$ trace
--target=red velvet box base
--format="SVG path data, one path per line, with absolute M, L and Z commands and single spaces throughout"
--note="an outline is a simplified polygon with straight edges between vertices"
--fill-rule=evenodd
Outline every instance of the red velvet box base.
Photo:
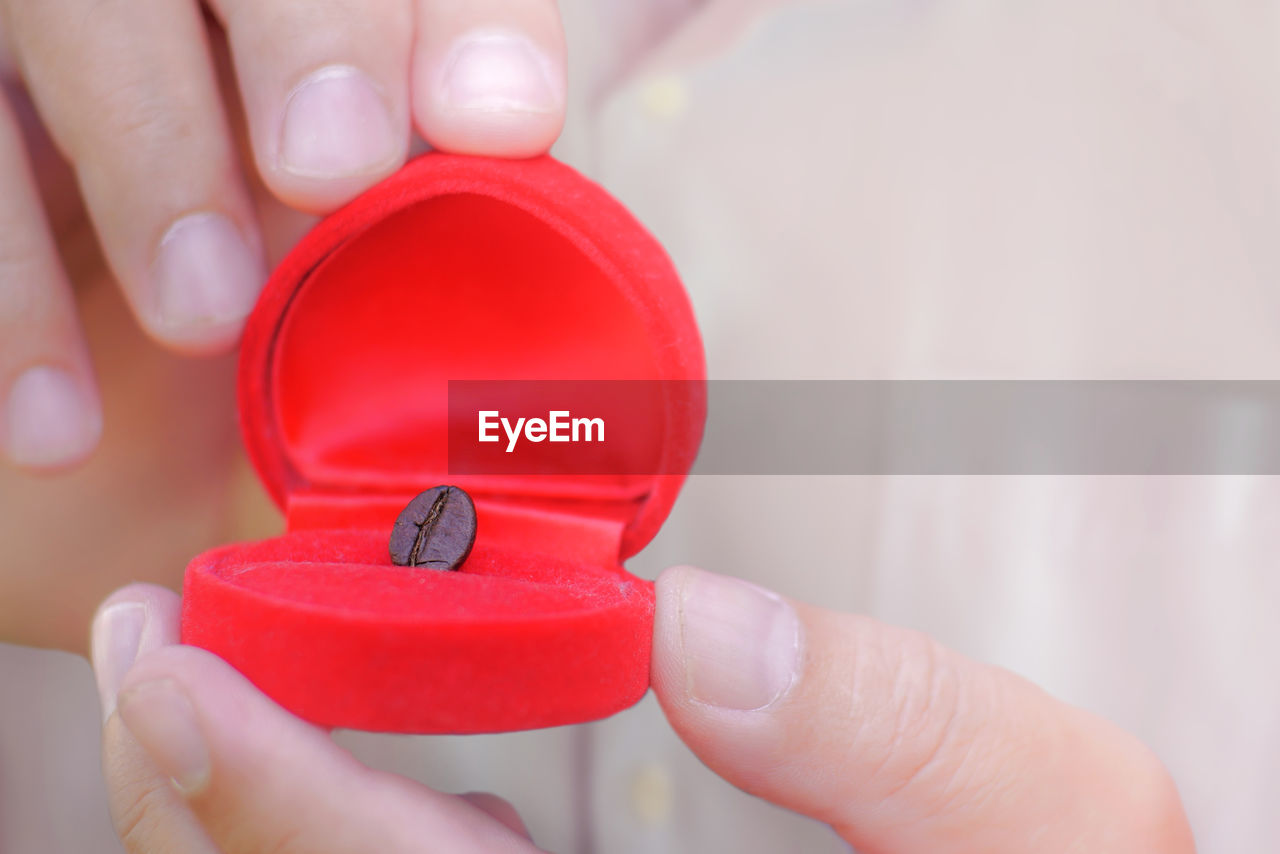
M 636 703 L 647 690 L 654 601 L 652 584 L 625 573 L 621 562 L 651 540 L 674 503 L 683 475 L 450 476 L 446 451 L 449 379 L 704 379 L 702 349 L 687 298 L 665 253 L 635 220 L 600 188 L 550 158 L 513 162 L 430 153 L 318 225 L 274 272 L 246 329 L 240 364 L 241 425 L 247 449 L 264 483 L 286 514 L 287 534 L 269 541 L 225 546 L 192 561 L 184 579 L 182 640 L 222 656 L 285 708 L 319 725 L 409 733 L 494 732 L 568 724 L 602 718 Z M 477 545 L 459 573 L 392 566 L 387 541 L 396 514 L 420 490 L 452 482 L 471 492 L 478 512 Z M 661 460 L 693 461 L 705 411 L 686 400 L 670 407 L 647 452 Z
M 252 677 L 261 689 L 297 714 L 317 724 L 383 731 L 473 733 L 558 725 L 602 718 L 637 702 L 648 688 L 654 593 L 650 583 L 584 563 L 476 547 L 463 573 L 413 572 L 389 564 L 385 534 L 379 531 L 298 533 L 246 547 L 234 546 L 204 554 L 191 565 L 186 576 L 184 642 L 211 648 Z M 236 632 L 228 635 L 223 619 L 235 620 Z

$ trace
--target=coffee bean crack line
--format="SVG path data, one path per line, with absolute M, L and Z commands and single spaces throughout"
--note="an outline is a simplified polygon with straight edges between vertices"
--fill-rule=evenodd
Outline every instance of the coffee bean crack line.
M 419 566 L 419 556 L 423 548 L 429 541 L 442 516 L 450 495 L 450 490 L 446 489 L 439 494 L 433 503 L 426 517 L 420 526 L 408 560 L 408 566 Z

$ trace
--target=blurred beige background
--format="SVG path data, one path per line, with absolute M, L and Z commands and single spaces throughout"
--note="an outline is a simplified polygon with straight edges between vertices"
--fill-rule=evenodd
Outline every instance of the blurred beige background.
M 606 3 L 565 2 L 574 78 L 570 126 L 556 152 L 619 195 L 669 248 L 694 298 L 714 378 L 1280 378 L 1277 4 L 1236 0 L 857 0 L 735 7 L 715 3 L 668 33 L 657 50 L 640 58 L 615 50 L 619 14 Z M 1273 478 L 905 478 L 709 479 L 691 480 L 667 528 L 633 566 L 650 576 L 667 563 L 690 562 L 743 576 L 799 597 L 924 629 L 966 653 L 1014 668 L 1064 698 L 1110 717 L 1148 741 L 1175 772 L 1203 852 L 1267 851 L 1280 834 L 1280 691 L 1276 677 L 1280 484 Z M 540 845 L 562 852 L 843 851 L 827 830 L 749 799 L 711 776 L 673 739 L 652 701 L 589 727 L 468 739 L 402 739 L 346 733 L 339 737 L 365 759 L 449 789 L 490 788 L 519 805 Z M 86 665 L 65 655 L 0 649 L 0 852 L 111 851 L 93 751 L 97 711 Z M 767 486 L 791 512 L 785 528 L 809 538 L 800 556 L 777 533 L 754 525 L 751 493 Z

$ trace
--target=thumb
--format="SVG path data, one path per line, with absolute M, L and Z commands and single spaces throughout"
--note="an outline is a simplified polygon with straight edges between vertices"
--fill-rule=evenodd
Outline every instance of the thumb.
M 94 626 L 94 660 L 104 701 L 103 763 L 113 817 L 127 852 L 181 851 L 185 854 L 353 854 L 433 851 L 532 854 L 536 851 L 514 809 L 496 796 L 475 793 L 458 797 L 437 792 L 410 780 L 366 768 L 333 741 L 325 731 L 299 720 L 271 701 L 228 664 L 203 650 L 177 645 L 179 606 L 175 593 L 138 585 L 116 593 L 99 613 Z
M 1187 854 L 1195 849 L 1176 789 L 1160 762 L 1140 742 L 1102 719 L 1061 703 L 1012 673 L 966 659 L 918 633 L 794 602 L 751 584 L 689 568 L 673 568 L 659 577 L 652 678 L 655 691 L 676 732 L 711 769 L 747 792 L 828 823 L 858 850 L 896 854 L 967 852 L 1162 852 Z

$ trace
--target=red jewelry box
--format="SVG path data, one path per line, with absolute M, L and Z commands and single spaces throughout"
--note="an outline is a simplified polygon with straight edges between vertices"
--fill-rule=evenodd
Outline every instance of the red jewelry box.
M 273 273 L 245 330 L 238 377 L 242 433 L 256 470 L 287 518 L 287 533 L 272 540 L 231 545 L 202 554 L 189 565 L 184 580 L 182 640 L 220 655 L 291 712 L 323 726 L 415 733 L 474 733 L 545 727 L 597 719 L 631 706 L 647 691 L 654 601 L 652 584 L 625 573 L 621 562 L 648 544 L 669 512 L 686 472 L 653 475 L 449 476 L 447 463 L 448 379 L 618 379 L 705 380 L 702 346 L 688 299 L 667 256 L 645 229 L 602 189 L 552 158 L 506 161 L 432 153 L 419 158 L 315 227 Z M 396 515 L 415 494 L 449 482 L 472 494 L 478 513 L 477 542 L 461 572 L 443 572 L 392 566 L 387 541 Z M 701 437 L 704 409 L 687 401 L 664 412 L 659 457 L 691 463 Z

